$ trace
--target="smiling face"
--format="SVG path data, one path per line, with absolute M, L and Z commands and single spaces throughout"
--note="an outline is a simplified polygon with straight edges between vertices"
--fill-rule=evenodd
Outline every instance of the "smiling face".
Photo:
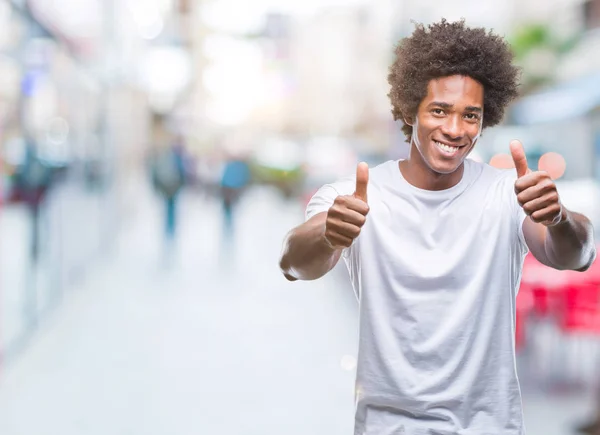
M 474 147 L 481 132 L 482 126 L 484 95 L 484 88 L 480 83 L 470 77 L 455 75 L 429 81 L 427 94 L 420 104 L 414 122 L 407 118 L 407 123 L 413 126 L 412 145 L 417 149 L 418 153 L 411 152 L 411 163 L 419 165 L 425 170 L 437 176 L 454 173 L 457 169 L 462 168 L 462 163 Z

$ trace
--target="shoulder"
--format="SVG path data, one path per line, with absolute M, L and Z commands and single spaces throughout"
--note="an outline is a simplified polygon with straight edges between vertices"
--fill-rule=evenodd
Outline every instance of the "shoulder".
M 517 174 L 515 169 L 501 169 L 493 167 L 485 163 L 470 161 L 469 164 L 471 170 L 470 173 L 479 173 L 477 177 L 472 179 L 472 187 L 471 191 L 476 192 L 481 197 L 485 198 L 486 203 L 492 204 L 496 204 L 502 212 L 512 212 L 520 210 L 514 188 L 515 182 L 517 179 Z
M 398 162 L 399 161 L 389 160 L 388 161 L 381 163 L 369 168 L 369 188 L 373 185 L 387 182 L 394 174 L 393 170 L 399 170 L 397 166 Z M 339 195 L 344 195 L 351 194 L 354 192 L 356 184 L 356 175 L 355 173 L 331 182 L 323 186 L 320 189 L 329 190 L 338 194 Z
M 398 176 L 399 171 L 398 160 L 388 160 L 377 165 L 369 169 L 369 185 L 387 184 L 391 178 Z
M 494 185 L 514 182 L 517 178 L 515 169 L 500 169 L 492 166 L 486 163 L 480 162 L 470 159 L 465 159 L 465 165 L 467 165 L 468 171 L 472 180 L 475 180 L 479 183 Z

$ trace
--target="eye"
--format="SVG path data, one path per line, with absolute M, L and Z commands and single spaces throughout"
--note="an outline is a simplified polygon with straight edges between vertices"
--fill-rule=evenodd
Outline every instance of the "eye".
M 468 120 L 477 121 L 481 118 L 480 117 L 478 114 L 474 113 L 468 113 L 464 115 Z
M 432 113 L 435 115 L 444 115 L 444 111 L 442 109 L 438 108 L 435 108 L 431 110 L 431 114 Z

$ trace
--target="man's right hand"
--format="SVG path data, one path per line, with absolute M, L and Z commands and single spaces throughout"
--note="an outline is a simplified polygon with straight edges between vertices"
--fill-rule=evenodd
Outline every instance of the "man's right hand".
M 366 217 L 369 211 L 369 207 L 367 203 L 367 188 L 369 176 L 369 169 L 367 164 L 363 162 L 357 166 L 356 179 L 356 188 L 354 194 L 338 196 L 328 211 L 326 221 L 326 226 L 324 236 L 325 241 L 333 250 L 342 249 L 350 246 L 355 238 L 360 234 L 362 227 L 366 221 Z

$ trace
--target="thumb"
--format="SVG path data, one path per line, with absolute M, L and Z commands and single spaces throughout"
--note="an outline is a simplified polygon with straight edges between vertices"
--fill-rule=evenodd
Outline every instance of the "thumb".
M 369 169 L 367 163 L 363 162 L 358 164 L 356 174 L 356 187 L 354 195 L 357 198 L 367 202 L 367 187 L 369 179 Z
M 523 146 L 520 141 L 516 140 L 510 141 L 510 149 L 513 160 L 517 171 L 517 175 L 519 178 L 525 176 L 529 171 L 526 157 L 525 152 Z

